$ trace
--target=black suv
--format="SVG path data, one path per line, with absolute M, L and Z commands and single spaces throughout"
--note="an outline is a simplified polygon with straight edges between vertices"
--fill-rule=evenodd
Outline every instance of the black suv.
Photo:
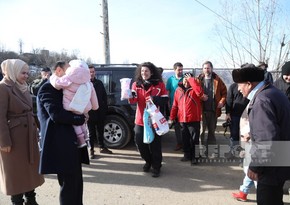
M 135 64 L 94 64 L 95 69 L 96 73 L 96 78 L 102 81 L 105 87 L 107 93 L 108 101 L 108 111 L 105 123 L 104 134 L 105 144 L 110 148 L 122 148 L 128 144 L 128 143 L 134 135 L 134 130 L 133 132 L 136 107 L 136 105 L 130 105 L 127 100 L 121 100 L 121 89 L 120 78 L 132 78 L 131 85 L 134 80 L 134 75 L 137 65 Z

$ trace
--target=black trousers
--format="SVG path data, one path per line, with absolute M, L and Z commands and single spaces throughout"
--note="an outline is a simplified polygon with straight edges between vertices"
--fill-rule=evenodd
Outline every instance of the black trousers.
M 155 132 L 155 136 L 153 141 L 149 144 L 147 144 L 143 143 L 143 132 L 144 128 L 143 126 L 135 125 L 135 142 L 138 149 L 142 158 L 148 163 L 151 164 L 154 169 L 159 169 L 161 168 L 162 158 L 162 151 L 161 140 L 161 136 L 158 136 Z
M 182 145 L 183 141 L 182 143 L 182 137 L 181 128 L 179 123 L 175 123 L 174 127 L 176 139 L 177 140 L 177 144 Z
M 89 132 L 90 141 L 91 149 L 89 150 L 94 150 L 95 140 L 97 140 L 100 148 L 104 148 L 105 147 L 104 142 L 104 128 L 105 118 L 104 116 L 100 116 L 99 120 L 95 121 L 91 121 L 89 120 L 87 124 Z
M 78 157 L 78 159 L 76 159 L 77 167 L 76 165 L 75 170 L 73 170 L 69 173 L 63 173 L 57 174 L 58 181 L 60 186 L 60 195 L 59 199 L 60 201 L 60 205 L 83 205 L 83 186 L 82 167 L 81 162 L 80 157 L 81 159 L 81 152 Z
M 257 189 L 257 195 L 256 193 L 257 201 L 257 205 L 283 205 L 283 190 L 284 182 L 282 182 L 277 185 L 270 185 L 259 183 L 259 181 L 258 180 Z
M 28 201 L 35 202 L 35 197 L 36 195 L 35 190 L 31 190 L 31 191 L 23 193 L 23 194 L 12 195 L 11 197 L 11 201 L 15 204 L 23 204 L 24 201 L 23 196 L 24 195 L 27 200 Z
M 183 145 L 184 157 L 188 158 L 189 159 L 194 159 L 196 156 L 195 152 L 196 150 L 196 146 L 199 145 L 200 129 L 200 122 L 190 122 L 186 123 L 180 123 L 181 131 L 182 135 Z
M 210 144 L 216 144 L 216 140 L 215 133 L 217 121 L 216 114 L 215 112 L 205 111 L 202 114 L 202 129 L 201 138 L 201 142 L 203 145 Z M 208 130 L 208 135 L 206 139 L 205 134 L 206 129 Z

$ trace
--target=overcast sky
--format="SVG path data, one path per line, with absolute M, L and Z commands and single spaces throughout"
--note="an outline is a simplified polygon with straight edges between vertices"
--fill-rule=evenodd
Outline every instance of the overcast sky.
M 179 61 L 183 63 L 185 67 L 200 67 L 205 60 L 210 60 L 218 67 L 223 67 L 219 60 L 218 39 L 215 35 L 215 26 L 219 22 L 217 16 L 198 2 L 202 3 L 216 12 L 220 12 L 219 0 L 108 0 L 109 14 L 109 27 L 110 41 L 111 63 L 140 63 L 146 61 L 150 61 L 160 67 L 171 67 L 175 62 Z M 30 52 L 34 49 L 45 49 L 59 52 L 64 49 L 69 52 L 77 52 L 79 57 L 84 59 L 91 58 L 94 63 L 104 63 L 102 29 L 102 13 L 101 0 L 0 0 L 0 23 L 1 27 L 0 36 L 0 48 L 19 52 L 19 39 L 23 40 L 23 52 Z M 283 2 L 288 0 L 280 0 Z

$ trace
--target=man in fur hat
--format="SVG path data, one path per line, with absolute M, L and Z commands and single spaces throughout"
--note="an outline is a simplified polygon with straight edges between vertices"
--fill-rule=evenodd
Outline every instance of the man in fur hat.
M 238 83 L 238 90 L 246 97 L 250 100 L 248 110 L 250 129 L 250 133 L 252 141 L 251 154 L 252 159 L 249 165 L 248 177 L 258 181 L 257 190 L 257 205 L 283 205 L 283 187 L 285 180 L 290 179 L 290 168 L 287 166 L 277 165 L 273 166 L 271 162 L 263 159 L 273 159 L 274 156 L 279 160 L 285 161 L 286 156 L 280 155 L 269 155 L 267 151 L 262 157 L 261 153 L 266 147 L 271 154 L 275 153 L 275 145 L 281 140 L 285 145 L 286 141 L 290 141 L 289 129 L 290 113 L 290 104 L 286 96 L 279 90 L 266 81 L 264 81 L 264 71 L 261 69 L 256 67 L 252 64 L 244 64 L 241 69 L 237 69 L 233 70 L 232 74 L 234 82 Z M 268 146 L 262 146 L 266 144 Z

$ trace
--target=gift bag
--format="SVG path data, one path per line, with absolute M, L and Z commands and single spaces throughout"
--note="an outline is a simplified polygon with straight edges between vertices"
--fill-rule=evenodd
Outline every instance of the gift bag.
M 160 136 L 166 134 L 168 131 L 169 133 L 169 125 L 166 119 L 153 102 L 154 101 L 150 100 L 146 102 L 146 109 L 149 114 L 150 114 L 152 125 L 156 133 L 156 134 Z
M 144 128 L 143 133 L 144 131 L 143 136 L 143 142 L 147 144 L 150 144 L 154 139 L 154 133 L 152 127 L 151 118 L 150 120 L 150 115 L 145 108 L 144 112 L 143 117 Z
M 132 93 L 130 88 L 131 78 L 122 78 L 121 80 L 120 78 L 121 88 L 121 100 L 123 100 L 127 99 L 132 98 Z

